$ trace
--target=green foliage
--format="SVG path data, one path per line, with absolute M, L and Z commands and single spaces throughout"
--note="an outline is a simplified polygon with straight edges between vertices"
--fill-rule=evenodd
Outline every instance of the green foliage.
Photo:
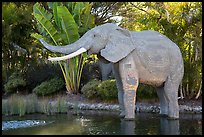
M 114 79 L 110 80 L 106 80 L 101 82 L 98 86 L 98 93 L 101 98 L 106 100 L 110 100 L 117 99 L 118 95 L 118 93 L 117 95 L 118 91 L 116 85 L 116 80 Z
M 97 98 L 99 96 L 98 93 L 98 86 L 101 82 L 101 81 L 94 79 L 88 82 L 88 83 L 83 86 L 81 90 L 82 92 L 85 96 L 86 97 L 89 99 Z
M 4 83 L 4 88 L 7 93 L 9 93 L 18 92 L 19 90 L 19 88 L 27 86 L 26 85 L 26 79 L 25 81 L 24 76 L 20 73 L 14 72 L 9 78 L 7 83 L 5 85 Z
M 81 90 L 84 95 L 89 99 L 95 99 L 93 98 L 97 99 L 98 97 L 98 99 L 107 100 L 112 100 L 117 99 L 117 92 L 116 81 L 114 80 L 110 80 L 102 81 L 94 79 L 95 80 L 92 80 L 83 86 Z
M 38 38 L 43 37 L 47 42 L 48 40 L 51 44 L 58 45 L 63 45 L 70 44 L 74 42 L 79 39 L 80 35 L 84 34 L 86 31 L 93 27 L 94 27 L 94 19 L 93 15 L 90 14 L 91 4 L 90 4 L 86 2 L 68 2 L 64 3 L 60 2 L 48 2 L 49 11 L 43 7 L 40 3 L 36 3 L 33 7 L 33 13 L 36 20 L 37 20 L 38 30 L 40 34 L 32 34 L 33 37 Z M 83 55 L 70 59 L 68 64 L 66 61 L 62 61 L 58 62 L 62 71 L 66 84 L 67 91 L 70 92 L 75 93 L 79 92 L 79 88 L 80 84 L 82 70 L 84 65 L 84 60 L 88 54 L 84 53 Z
M 95 79 L 93 79 L 83 86 L 82 89 L 81 88 L 83 94 L 89 99 L 95 99 L 110 100 L 114 100 L 118 99 L 118 92 L 116 84 L 116 80 L 114 79 L 113 79 L 102 81 Z M 148 85 L 140 84 L 137 90 L 137 95 L 138 99 L 158 99 L 156 91 L 154 87 Z
M 95 24 L 98 25 L 105 24 L 103 23 L 118 22 L 111 17 L 113 17 L 118 16 L 118 12 L 121 7 L 126 3 L 128 2 L 93 2 L 92 11 L 92 13 L 95 17 Z
M 151 86 L 143 84 L 140 83 L 137 90 L 137 98 L 140 99 L 154 99 L 158 98 L 157 93 L 155 88 Z
M 47 62 L 49 63 L 43 63 L 35 64 L 37 63 L 29 64 L 31 65 L 27 68 L 26 75 L 27 88 L 31 93 L 32 91 L 35 87 L 48 79 L 50 79 L 56 76 L 61 77 L 63 80 L 63 74 L 62 76 L 61 70 L 59 66 L 59 65 L 51 63 L 52 62 Z
M 25 71 L 26 68 L 28 64 L 28 62 L 33 61 L 37 62 L 38 58 L 38 57 L 36 53 L 36 49 L 35 47 L 29 45 L 33 45 L 32 40 L 33 42 L 33 38 L 30 37 L 30 34 L 33 30 L 34 26 L 34 22 L 32 22 L 32 9 L 33 3 L 25 2 L 16 2 L 18 3 L 10 2 L 3 2 L 2 5 L 2 73 L 4 74 L 3 81 L 3 82 L 7 82 L 9 80 L 7 79 L 13 72 L 18 71 Z
M 43 82 L 39 85 L 33 89 L 33 93 L 34 93 L 40 96 L 50 95 L 57 92 L 58 91 L 64 87 L 64 82 L 61 78 L 57 77 L 53 78 L 53 79 Z

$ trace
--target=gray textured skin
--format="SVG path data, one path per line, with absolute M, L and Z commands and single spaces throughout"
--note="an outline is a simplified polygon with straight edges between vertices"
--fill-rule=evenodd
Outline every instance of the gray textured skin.
M 104 63 L 99 60 L 99 67 L 101 71 L 101 73 L 102 81 L 110 79 L 109 78 L 109 76 L 111 76 L 113 72 L 113 68 L 111 63 L 105 64 L 107 63 Z
M 114 24 L 108 23 L 96 27 L 90 30 L 85 34 L 77 41 L 69 45 L 63 46 L 52 46 L 46 43 L 43 39 L 39 39 L 44 46 L 49 50 L 66 54 L 72 53 L 82 47 L 88 50 L 88 54 L 98 54 L 100 59 L 108 61 L 112 63 L 114 70 L 114 74 L 117 82 L 118 94 L 118 99 L 121 110 L 121 117 L 125 117 L 126 120 L 131 120 L 135 118 L 135 110 L 136 92 L 139 82 L 157 87 L 157 91 L 160 101 L 160 114 L 176 119 L 179 118 L 178 93 L 178 88 L 181 81 L 183 77 L 184 69 L 182 56 L 180 50 L 177 45 L 165 36 L 155 31 L 142 31 L 138 32 L 134 31 L 129 31 L 125 29 L 121 28 Z

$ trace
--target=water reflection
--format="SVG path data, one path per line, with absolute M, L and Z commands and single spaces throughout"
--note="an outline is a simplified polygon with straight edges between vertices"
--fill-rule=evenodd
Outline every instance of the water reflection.
M 202 135 L 202 115 L 189 114 L 191 115 L 184 114 L 180 116 L 179 120 L 172 120 L 165 117 L 161 117 L 157 114 L 147 113 L 141 113 L 137 114 L 134 121 L 128 121 L 119 118 L 118 113 L 103 112 L 99 113 L 99 111 L 95 112 L 88 111 L 83 113 L 79 116 L 80 115 L 74 115 L 71 113 L 66 115 L 62 114 L 54 116 L 39 115 L 35 115 L 27 116 L 21 118 L 13 117 L 3 118 L 4 121 L 11 120 L 15 120 L 19 119 L 23 120 L 30 119 L 35 119 L 49 121 L 56 121 L 52 123 L 44 126 L 39 126 L 26 128 L 22 128 L 5 131 L 2 131 L 2 134 L 17 135 L 24 135 L 22 134 L 29 135 L 70 135 L 98 135 L 96 134 L 103 135 Z
M 179 135 L 180 133 L 179 124 L 179 120 L 169 119 L 165 117 L 161 117 L 160 120 L 160 131 L 161 135 Z
M 135 121 L 127 121 L 123 119 L 120 119 L 120 129 L 122 134 L 127 135 L 173 135 L 188 134 L 186 135 L 200 134 L 202 133 L 202 129 L 201 128 L 202 122 L 201 122 L 199 117 L 196 118 L 196 114 L 195 117 L 194 117 L 190 115 L 185 115 L 179 119 L 170 119 L 167 117 L 162 117 L 158 115 L 146 114 L 139 114 L 138 116 L 137 114 Z M 182 123 L 181 128 L 180 126 L 180 122 Z M 195 121 L 198 120 L 198 122 Z M 191 120 L 189 119 L 192 118 Z
M 126 135 L 135 135 L 135 128 L 136 124 L 135 121 L 127 121 L 123 119 L 121 119 L 121 129 L 122 133 L 124 133 Z

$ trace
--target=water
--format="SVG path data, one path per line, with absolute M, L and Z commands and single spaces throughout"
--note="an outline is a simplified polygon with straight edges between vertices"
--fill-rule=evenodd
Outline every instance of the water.
M 42 120 L 48 122 L 49 124 L 31 127 L 14 129 L 7 130 L 3 130 L 2 133 L 4 135 L 37 135 L 166 135 L 164 134 L 171 135 L 169 134 L 178 135 L 202 135 L 202 114 L 180 114 L 180 120 L 170 120 L 166 118 L 161 117 L 157 114 L 147 113 L 137 113 L 134 121 L 125 121 L 119 118 L 118 112 L 98 111 L 93 111 L 87 110 L 89 111 L 83 111 L 78 115 L 74 115 L 74 113 L 70 112 L 67 114 L 59 114 L 51 116 L 42 115 L 38 114 L 28 115 L 20 118 L 16 116 L 10 117 L 3 117 L 2 121 L 19 120 Z

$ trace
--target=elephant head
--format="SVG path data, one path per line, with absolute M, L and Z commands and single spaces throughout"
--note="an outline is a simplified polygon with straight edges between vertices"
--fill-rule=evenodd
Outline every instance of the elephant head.
M 113 63 L 117 62 L 128 55 L 135 47 L 133 44 L 131 37 L 131 33 L 128 30 L 121 28 L 114 24 L 110 23 L 107 23 L 93 28 L 84 34 L 80 39 L 73 43 L 68 45 L 62 46 L 53 46 L 46 43 L 41 37 L 40 41 L 47 49 L 53 52 L 57 52 L 62 53 L 68 55 L 61 57 L 49 58 L 49 60 L 54 61 L 65 60 L 76 56 L 83 53 L 84 52 L 88 51 L 88 54 L 97 54 L 102 57 L 106 60 Z

